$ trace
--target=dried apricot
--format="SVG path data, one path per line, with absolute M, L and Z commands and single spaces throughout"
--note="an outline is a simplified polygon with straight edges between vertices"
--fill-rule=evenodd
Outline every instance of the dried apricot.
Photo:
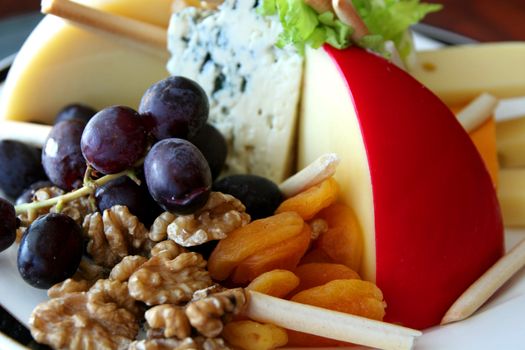
M 280 269 L 276 269 L 264 273 L 255 278 L 246 288 L 247 289 L 276 297 L 283 298 L 295 289 L 296 289 L 300 282 L 299 278 L 291 271 Z
M 281 328 L 271 324 L 264 324 L 249 320 L 231 322 L 226 324 L 222 333 L 223 338 L 230 344 L 237 348 L 245 350 L 268 350 L 283 346 L 288 343 L 288 339 L 287 332 Z
M 385 305 L 382 292 L 376 285 L 370 282 L 356 279 L 343 279 L 332 281 L 320 286 L 305 290 L 294 295 L 291 299 L 292 301 L 356 315 L 377 320 L 382 320 L 385 313 Z
M 335 179 L 330 178 L 310 188 L 286 200 L 277 208 L 276 213 L 280 213 L 290 211 L 296 212 L 305 220 L 310 220 L 321 210 L 329 206 L 336 201 L 339 193 L 339 186 Z
M 282 269 L 293 270 L 307 250 L 310 242 L 311 232 L 309 225 L 305 224 L 300 234 L 267 248 L 254 253 L 238 264 L 232 275 L 232 281 L 236 284 L 243 284 L 251 281 L 263 273 L 276 269 Z
M 208 263 L 208 269 L 213 279 L 218 280 L 225 280 L 239 263 L 254 254 L 301 234 L 305 225 L 303 220 L 297 213 L 291 212 L 286 212 L 263 219 L 256 220 L 230 233 L 227 238 L 220 241 L 210 256 Z
M 355 214 L 351 208 L 340 203 L 336 203 L 323 210 L 316 216 L 325 220 L 328 224 L 329 229 L 316 240 L 315 246 L 323 251 L 332 259 L 336 262 L 347 266 L 358 272 L 360 268 L 363 249 L 363 239 L 361 230 Z
M 297 293 L 304 290 L 323 285 L 331 281 L 341 279 L 361 279 L 357 272 L 346 266 L 341 264 L 321 263 L 310 263 L 298 266 L 294 271 L 300 281 L 299 285 L 295 291 Z
M 322 250 L 321 249 L 314 246 L 314 247 L 307 252 L 300 261 L 298 265 L 300 265 L 310 263 L 334 263 L 333 259 L 332 259 Z
M 329 347 L 348 346 L 352 346 L 355 344 L 352 344 L 332 339 L 322 337 L 314 335 L 291 330 L 286 330 L 288 334 L 288 341 L 287 346 L 290 347 Z

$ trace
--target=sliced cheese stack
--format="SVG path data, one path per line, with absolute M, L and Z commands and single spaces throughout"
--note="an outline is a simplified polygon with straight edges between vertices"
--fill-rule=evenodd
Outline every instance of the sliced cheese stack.
M 417 64 L 411 68 L 410 73 L 440 97 L 447 105 L 456 106 L 468 103 L 480 94 L 486 92 L 499 98 L 525 96 L 525 43 L 500 43 L 477 45 L 469 45 L 449 47 L 437 50 L 418 52 Z
M 259 1 L 252 0 L 239 1 L 227 0 L 218 12 L 210 12 L 189 8 L 173 16 L 169 34 L 169 48 L 172 54 L 168 67 L 171 75 L 181 75 L 194 79 L 202 85 L 210 100 L 210 120 L 225 136 L 229 144 L 229 155 L 227 161 L 227 172 L 238 173 L 253 173 L 265 176 L 277 182 L 281 181 L 290 173 L 293 157 L 294 133 L 302 73 L 303 58 L 293 48 L 279 49 L 274 46 L 282 27 L 277 18 L 260 17 L 254 9 Z
M 112 37 L 73 25 L 54 16 L 46 16 L 32 33 L 20 51 L 9 73 L 0 103 L 0 118 L 51 123 L 57 112 L 66 105 L 75 102 L 85 103 L 99 109 L 110 105 L 121 104 L 136 108 L 144 91 L 153 83 L 169 75 L 165 68 L 166 55 L 132 47 L 129 42 L 119 41 Z M 150 0 L 146 2 L 139 0 L 82 0 L 81 3 L 116 14 L 126 16 L 160 26 L 167 27 L 171 10 L 171 0 Z

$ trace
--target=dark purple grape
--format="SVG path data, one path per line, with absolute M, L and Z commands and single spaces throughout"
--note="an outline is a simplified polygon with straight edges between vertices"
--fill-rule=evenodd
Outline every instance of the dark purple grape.
M 141 222 L 148 226 L 154 221 L 157 216 L 161 214 L 163 210 L 159 206 L 151 197 L 145 184 L 138 185 L 127 176 L 122 176 L 107 183 L 97 188 L 95 192 L 95 197 L 97 206 L 100 212 L 110 208 L 116 205 L 123 205 L 127 207 L 132 214 L 138 217 Z
M 0 252 L 10 247 L 14 242 L 16 237 L 17 221 L 15 210 L 12 204 L 6 200 L 0 197 Z
M 42 166 L 40 159 L 40 155 L 41 151 L 39 149 L 14 140 L 2 140 L 0 143 L 0 187 L 5 194 L 9 197 L 14 198 L 18 197 L 28 186 L 37 181 L 46 179 L 46 175 Z
M 227 154 L 227 144 L 223 135 L 213 126 L 209 124 L 206 124 L 195 137 L 188 140 L 191 142 L 200 150 L 208 162 L 212 175 L 212 179 L 216 179 L 220 174 L 224 166 Z
M 231 195 L 239 199 L 246 206 L 246 212 L 250 215 L 252 219 L 257 219 L 267 217 L 272 215 L 283 200 L 283 196 L 277 185 L 267 178 L 255 175 L 232 175 L 223 178 L 213 184 L 213 190 Z
M 97 113 L 87 124 L 81 139 L 81 146 L 82 152 L 85 158 L 92 167 L 103 174 L 114 174 L 125 170 L 133 166 L 145 153 L 147 146 L 147 139 L 145 129 L 142 123 L 142 120 L 135 110 L 122 106 L 112 106 L 104 109 Z
M 56 116 L 54 124 L 57 124 L 62 121 L 66 120 L 75 119 L 79 119 L 87 123 L 97 112 L 96 110 L 88 106 L 81 104 L 70 104 L 61 109 Z
M 31 224 L 23 235 L 18 251 L 17 265 L 19 272 L 24 280 L 31 285 L 37 288 L 45 289 L 72 276 L 76 271 L 80 263 L 83 251 L 83 240 L 81 227 L 71 218 L 63 214 L 52 213 L 40 217 Z
M 160 206 L 168 211 L 179 214 L 189 214 L 202 207 L 208 199 L 211 187 L 211 173 L 206 160 L 198 148 L 189 142 L 181 139 L 172 138 L 163 140 L 155 144 L 146 157 L 144 165 L 146 182 L 150 193 Z
M 16 199 L 15 204 L 18 205 L 32 202 L 33 197 L 34 193 L 40 189 L 53 186 L 53 183 L 49 181 L 45 180 L 46 181 L 39 181 L 32 184 Z
M 142 98 L 138 111 L 144 119 L 149 132 L 158 140 L 175 137 L 187 139 L 195 136 L 201 128 L 205 125 L 208 118 L 209 110 L 209 104 L 208 99 L 203 89 L 195 82 L 187 78 L 176 76 L 172 76 L 153 85 L 146 91 Z
M 79 187 L 82 183 L 86 168 L 86 163 L 80 148 L 80 142 L 83 131 L 86 125 L 83 121 L 76 119 L 70 119 L 54 125 L 48 137 L 45 142 L 42 154 L 42 163 L 46 173 L 52 183 L 61 188 L 67 190 L 71 190 Z

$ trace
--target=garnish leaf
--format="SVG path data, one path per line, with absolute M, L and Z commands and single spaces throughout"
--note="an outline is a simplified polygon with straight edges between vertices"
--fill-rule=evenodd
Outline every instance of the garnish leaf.
M 283 29 L 276 46 L 282 47 L 293 44 L 302 54 L 306 45 L 316 48 L 327 43 L 339 49 L 345 48 L 351 45 L 350 37 L 353 29 L 336 18 L 334 14 L 330 12 L 319 14 L 309 6 L 305 4 L 303 0 L 262 0 L 259 7 L 259 12 L 263 15 L 271 16 L 278 15 L 280 19 Z M 406 34 L 408 28 L 412 25 L 417 23 L 428 14 L 441 9 L 442 5 L 422 3 L 418 0 L 352 0 L 353 5 L 369 29 L 370 34 L 364 37 L 356 44 L 360 46 L 385 55 L 384 45 L 385 41 L 392 41 L 398 50 L 402 58 L 406 58 L 412 49 L 411 43 Z

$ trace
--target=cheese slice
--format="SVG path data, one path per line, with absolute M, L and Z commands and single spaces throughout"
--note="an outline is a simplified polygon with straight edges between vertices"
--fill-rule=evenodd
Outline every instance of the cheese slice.
M 469 102 L 483 92 L 487 92 L 499 98 L 525 96 L 525 43 L 501 43 L 457 46 L 444 48 L 437 50 L 417 52 L 417 63 L 410 69 L 410 73 L 440 97 L 449 106 L 463 105 Z
M 78 27 L 53 16 L 46 16 L 34 30 L 21 49 L 8 75 L 0 104 L 0 118 L 51 123 L 57 112 L 65 105 L 76 102 L 84 103 L 99 109 L 112 105 L 121 104 L 137 108 L 143 93 L 150 85 L 168 75 L 165 67 L 166 55 L 152 52 L 132 46 L 127 42 L 119 41 L 112 37 L 82 27 Z M 84 0 L 79 2 L 107 11 L 166 27 L 169 20 L 171 0 L 150 0 L 146 2 L 139 0 Z
M 264 176 L 279 182 L 289 175 L 293 158 L 294 133 L 303 67 L 303 59 L 293 48 L 277 49 L 274 44 L 282 28 L 277 18 L 262 17 L 255 10 L 258 0 L 226 0 L 218 12 L 210 12 L 189 8 L 173 16 L 169 32 L 169 47 L 172 57 L 168 65 L 171 74 L 185 76 L 195 80 L 205 89 L 210 101 L 210 120 L 225 136 L 229 145 L 229 152 L 226 164 L 228 173 L 252 173 Z

